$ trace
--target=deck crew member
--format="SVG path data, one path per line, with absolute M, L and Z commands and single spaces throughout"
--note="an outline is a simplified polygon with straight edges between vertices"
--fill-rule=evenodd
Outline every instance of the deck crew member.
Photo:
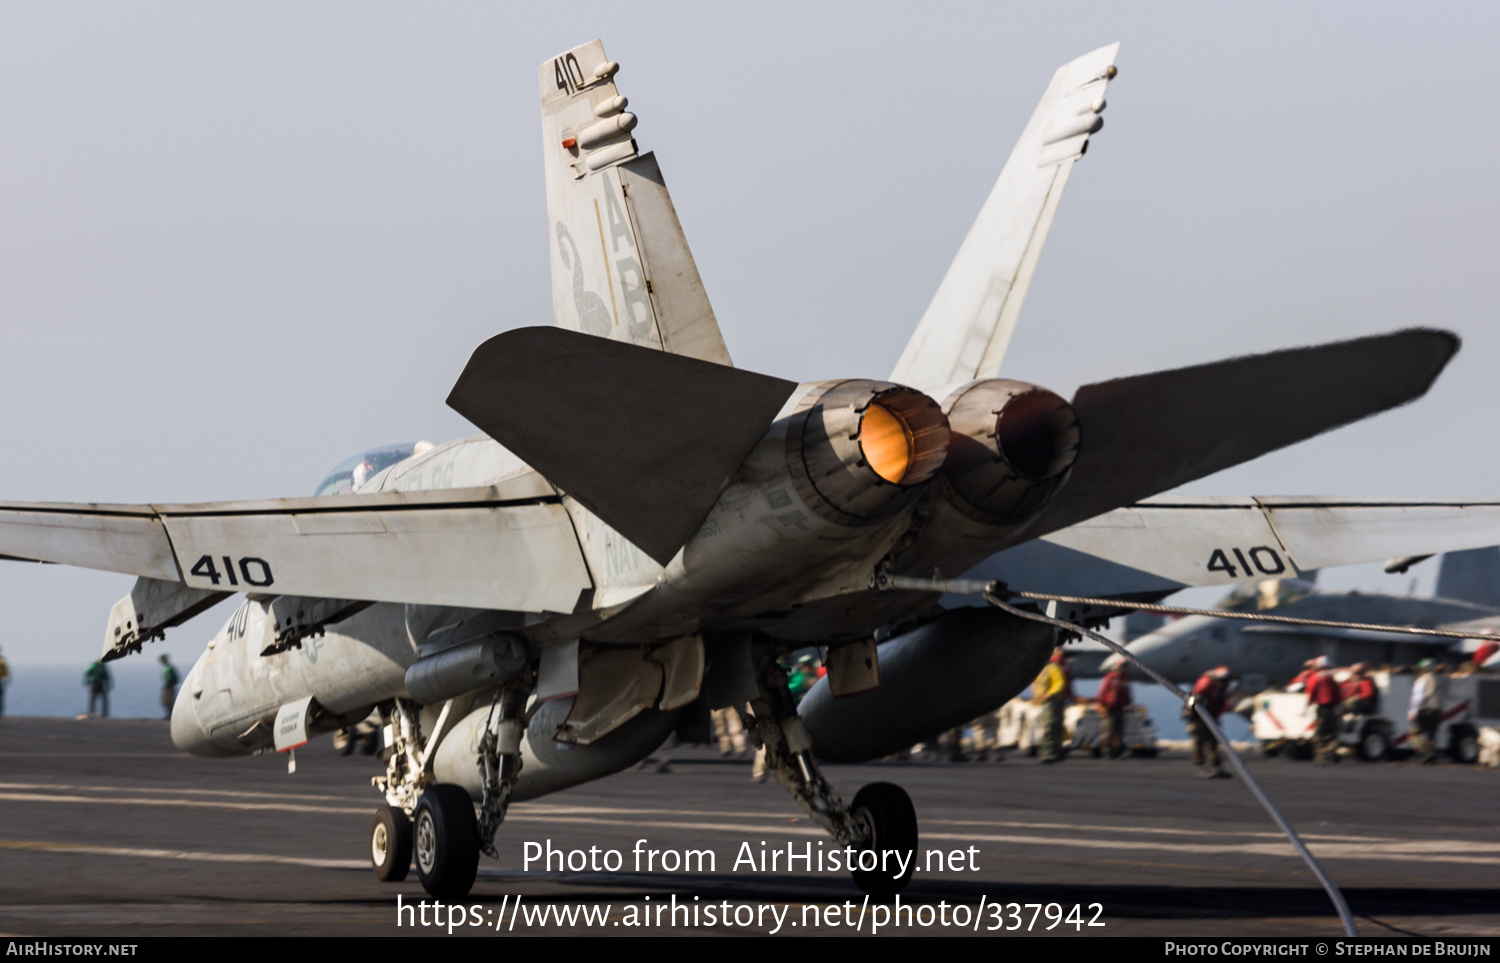
M 1194 709 L 1184 706 L 1182 714 L 1193 742 L 1192 759 L 1201 776 L 1208 778 L 1229 778 L 1229 774 L 1222 767 L 1219 744 L 1212 732 Z M 1227 708 L 1229 685 L 1232 674 L 1228 667 L 1222 665 L 1203 674 L 1194 686 L 1191 693 L 1196 703 L 1204 708 L 1216 723 Z
M 1118 759 L 1125 753 L 1124 728 L 1125 711 L 1132 705 L 1131 687 L 1126 678 L 1125 666 L 1122 662 L 1111 668 L 1102 681 L 1096 698 L 1101 719 L 1100 744 L 1110 759 Z

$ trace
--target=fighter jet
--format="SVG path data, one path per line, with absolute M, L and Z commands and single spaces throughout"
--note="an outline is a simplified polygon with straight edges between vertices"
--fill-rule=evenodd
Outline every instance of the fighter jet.
M 890 577 L 964 573 L 998 552 L 1042 538 L 1187 584 L 1228 584 L 1318 566 L 1500 543 L 1500 505 L 1296 499 L 1146 499 L 1203 476 L 1420 397 L 1459 347 L 1452 333 L 1412 330 L 1085 385 L 1072 399 L 998 373 L 1066 183 L 1102 124 L 1118 44 L 1084 55 L 1057 70 L 890 378 L 842 377 L 802 384 L 733 367 L 656 158 L 637 146 L 637 116 L 615 82 L 620 68 L 595 40 L 545 61 L 538 72 L 555 326 L 509 330 L 478 346 L 447 400 L 483 433 L 418 452 L 394 446 L 354 458 L 319 489 L 343 494 L 214 504 L 0 504 L 0 555 L 136 574 L 139 582 L 109 613 L 105 656 L 120 658 L 234 593 L 241 600 L 186 677 L 172 714 L 171 737 L 184 750 L 211 757 L 289 749 L 379 709 L 387 747 L 369 845 L 377 877 L 401 880 L 414 862 L 426 891 L 448 899 L 468 891 L 510 805 L 614 773 L 644 758 L 674 731 L 700 731 L 711 708 L 741 711 L 779 784 L 837 841 L 859 886 L 886 895 L 907 885 L 919 824 L 906 792 L 882 781 L 845 798 L 822 774 L 819 761 L 876 758 L 997 707 L 1027 686 L 1056 644 L 1055 629 L 994 610 L 965 609 L 925 619 L 937 592 L 889 589 Z M 828 676 L 795 708 L 777 656 L 812 644 L 827 647 Z M 877 628 L 910 625 L 877 647 Z
M 1243 584 L 1216 606 L 1229 611 L 1263 611 L 1329 621 L 1457 629 L 1469 624 L 1477 636 L 1473 641 L 1357 629 L 1263 624 L 1209 616 L 1190 616 L 1167 624 L 1131 643 L 1130 650 L 1137 658 L 1172 681 L 1187 684 L 1218 665 L 1229 665 L 1241 679 L 1245 694 L 1288 683 L 1312 657 L 1327 656 L 1334 665 L 1413 665 L 1424 657 L 1436 657 L 1456 664 L 1470 660 L 1485 634 L 1493 634 L 1500 611 L 1500 549 L 1491 548 L 1444 554 L 1433 599 L 1374 593 L 1321 593 L 1310 583 L 1294 578 Z M 1105 670 L 1122 660 L 1112 655 L 1102 661 Z

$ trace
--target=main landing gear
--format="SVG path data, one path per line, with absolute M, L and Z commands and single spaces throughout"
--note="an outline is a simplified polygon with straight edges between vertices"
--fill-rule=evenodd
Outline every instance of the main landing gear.
M 766 766 L 813 820 L 830 832 L 838 843 L 861 852 L 859 867 L 850 867 L 855 884 L 872 896 L 885 900 L 906 889 L 914 870 L 918 840 L 918 824 L 914 808 L 906 791 L 891 783 L 873 783 L 862 788 L 848 806 L 821 773 L 811 751 L 810 740 L 792 702 L 785 675 L 770 645 L 756 644 L 752 650 L 758 695 L 750 703 L 746 726 L 757 745 L 765 747 Z
M 868 849 L 876 853 L 897 852 L 907 856 L 905 872 L 895 877 L 879 868 L 872 870 L 858 869 L 851 874 L 860 889 L 874 896 L 891 896 L 905 889 L 914 870 L 918 839 L 918 823 L 914 807 L 907 793 L 896 784 L 880 782 L 866 785 L 857 792 L 849 808 L 852 820 L 866 827 L 868 834 Z

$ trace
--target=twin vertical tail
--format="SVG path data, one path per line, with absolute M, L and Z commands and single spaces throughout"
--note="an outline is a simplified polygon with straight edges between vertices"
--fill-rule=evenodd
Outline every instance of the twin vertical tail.
M 1074 162 L 1086 151 L 1090 136 L 1102 128 L 1106 85 L 1115 75 L 1116 42 L 1059 67 L 1022 134 L 988 198 L 889 379 L 895 382 L 928 391 L 978 378 L 996 377 Z
M 559 55 L 539 67 L 553 297 L 554 324 L 566 329 L 725 365 L 732 364 L 654 155 L 640 154 L 632 134 L 638 120 L 613 82 L 620 65 L 607 59 L 597 39 Z

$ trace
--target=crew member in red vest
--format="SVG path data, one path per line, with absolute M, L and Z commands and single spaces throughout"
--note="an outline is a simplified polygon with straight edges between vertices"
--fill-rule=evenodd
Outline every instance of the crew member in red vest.
M 1194 709 L 1184 706 L 1182 714 L 1193 742 L 1192 759 L 1201 776 L 1208 778 L 1229 778 L 1230 774 L 1222 768 L 1219 745 L 1212 732 Z M 1222 665 L 1203 674 L 1192 689 L 1193 701 L 1205 709 L 1216 723 L 1227 708 L 1229 683 L 1232 676 L 1230 668 Z
M 1101 720 L 1101 745 L 1107 752 L 1110 759 L 1118 759 L 1124 755 L 1126 747 L 1124 741 L 1124 713 L 1132 704 L 1131 687 L 1126 678 L 1125 666 L 1121 662 L 1108 671 L 1102 682 L 1096 698 Z
M 1315 670 L 1305 685 L 1309 703 L 1316 707 L 1317 719 L 1314 737 L 1314 744 L 1317 762 L 1321 765 L 1338 762 L 1338 734 L 1343 700 L 1340 687 L 1334 679 L 1326 655 L 1315 660 Z
M 1363 663 L 1356 663 L 1350 670 L 1350 677 L 1340 686 L 1344 713 L 1358 715 L 1370 715 L 1376 710 L 1378 703 L 1378 692 L 1374 681 L 1367 673 L 1367 666 Z

